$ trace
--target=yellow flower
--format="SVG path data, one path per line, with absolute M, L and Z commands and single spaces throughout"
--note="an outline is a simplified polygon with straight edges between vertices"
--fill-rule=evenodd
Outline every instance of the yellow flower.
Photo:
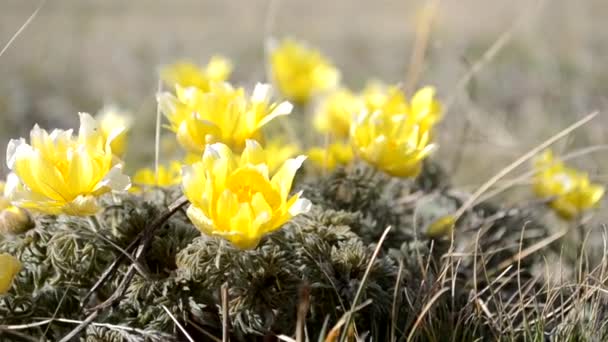
M 321 169 L 332 170 L 339 166 L 348 164 L 353 160 L 354 156 L 353 150 L 350 144 L 339 142 L 335 142 L 330 144 L 327 148 L 319 147 L 314 147 L 309 150 L 307 154 L 309 158 L 313 163 L 316 166 Z
M 8 254 L 2 253 L 4 254 L 0 254 L 0 295 L 7 293 L 11 286 L 14 278 L 20 271 L 22 267 L 18 259 Z
M 220 143 L 207 145 L 201 161 L 183 169 L 183 181 L 184 195 L 192 202 L 186 213 L 193 224 L 206 234 L 220 236 L 230 241 L 236 246 L 243 249 L 255 248 L 262 236 L 278 229 L 292 217 L 308 211 L 311 205 L 309 201 L 300 197 L 301 193 L 289 196 L 294 176 L 305 159 L 304 155 L 289 160 L 270 178 L 266 153 L 258 143 L 252 140 L 247 140 L 245 148 L 240 157 L 235 157 L 229 147 Z
M 180 161 L 171 161 L 167 166 L 163 165 L 158 165 L 158 174 L 157 176 L 152 168 L 144 168 L 137 170 L 132 179 L 135 186 L 128 190 L 132 192 L 138 192 L 142 189 L 138 187 L 143 186 L 170 187 L 181 183 L 181 169 L 183 165 Z
M 406 97 L 402 90 L 397 85 L 387 86 L 379 82 L 372 82 L 366 86 L 362 93 L 363 102 L 365 107 L 368 112 L 372 113 L 377 111 L 381 111 L 391 115 L 394 114 L 407 114 L 409 107 Z
M 274 138 L 267 142 L 264 147 L 265 152 L 266 156 L 266 161 L 270 173 L 277 171 L 283 164 L 286 160 L 295 156 L 301 151 L 298 146 L 294 144 L 289 143 L 285 143 L 283 139 L 278 138 Z
M 422 161 L 437 147 L 430 143 L 430 131 L 423 129 L 421 125 L 409 122 L 406 114 L 391 114 L 381 111 L 370 113 L 364 110 L 351 127 L 351 142 L 356 154 L 377 168 L 393 176 L 402 177 L 413 177 L 418 175 L 421 170 Z
M 95 214 L 98 210 L 96 197 L 113 190 L 124 191 L 130 186 L 130 178 L 122 174 L 122 167 L 113 156 L 110 146 L 114 138 L 122 132 L 121 128 L 115 129 L 106 139 L 99 128 L 98 124 L 89 114 L 80 113 L 80 127 L 78 137 L 72 137 L 72 130 L 54 130 L 50 134 L 36 125 L 30 133 L 30 145 L 23 139 L 14 139 L 9 142 L 7 150 L 7 163 L 12 172 L 8 177 L 5 192 L 10 201 L 17 206 L 50 214 L 64 214 L 82 216 Z
M 118 129 L 122 129 L 121 133 L 114 137 L 110 145 L 113 153 L 117 156 L 122 157 L 126 150 L 128 129 L 129 130 L 132 124 L 133 118 L 130 112 L 121 109 L 115 106 L 109 105 L 111 106 L 106 106 L 100 110 L 96 116 L 96 119 L 99 123 L 102 132 L 105 138 L 108 139 L 110 135 Z
M 161 109 L 170 122 L 169 128 L 176 133 L 178 142 L 187 150 L 194 153 L 201 153 L 207 144 L 221 142 L 236 150 L 242 150 L 247 139 L 261 140 L 261 128 L 277 117 L 291 113 L 292 106 L 289 102 L 275 103 L 270 103 L 270 86 L 265 84 L 257 84 L 251 97 L 247 97 L 243 88 L 234 89 L 229 83 L 212 83 L 209 92 L 203 92 L 199 89 L 194 87 L 184 88 L 180 86 L 176 86 L 176 96 L 170 93 L 159 94 L 158 99 Z
M 362 110 L 362 104 L 359 98 L 347 89 L 341 89 L 328 95 L 321 103 L 315 114 L 314 123 L 315 127 L 322 133 L 331 134 L 336 138 L 341 139 L 349 137 L 350 126 L 356 115 Z
M 534 161 L 534 168 L 536 172 L 533 181 L 533 188 L 535 193 L 542 198 L 551 198 L 550 205 L 557 213 L 561 217 L 568 220 L 576 217 L 584 211 L 593 207 L 598 203 L 603 196 L 605 190 L 603 186 L 591 183 L 587 174 L 565 166 L 563 162 L 554 158 L 551 151 L 547 150 Z
M 170 87 L 174 87 L 176 84 L 185 87 L 195 87 L 204 92 L 209 91 L 211 82 L 222 82 L 228 79 L 232 71 L 232 65 L 228 60 L 220 56 L 213 56 L 205 67 L 200 67 L 193 63 L 186 61 L 181 61 L 166 67 L 161 70 L 161 77 Z
M 4 196 L 5 186 L 5 182 L 0 181 L 0 235 L 7 234 L 19 234 L 33 228 L 34 224 L 29 214 L 23 209 L 12 205 L 8 199 Z
M 270 57 L 271 73 L 274 81 L 283 95 L 292 101 L 302 104 L 307 103 L 311 98 L 319 93 L 335 87 L 339 83 L 340 73 L 319 51 L 307 47 L 293 40 L 285 39 L 276 47 L 272 51 Z
M 417 124 L 421 126 L 423 130 L 429 129 L 441 119 L 443 109 L 441 103 L 435 99 L 435 88 L 428 86 L 424 87 L 418 90 L 413 96 L 409 104 L 406 97 L 398 86 L 386 86 L 377 82 L 375 82 L 368 85 L 364 90 L 362 95 L 365 107 L 368 112 L 382 111 L 389 114 L 406 114 L 409 122 L 413 124 Z

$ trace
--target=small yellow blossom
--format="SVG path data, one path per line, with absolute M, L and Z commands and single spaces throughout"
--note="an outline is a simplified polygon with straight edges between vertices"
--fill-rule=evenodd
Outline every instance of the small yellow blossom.
M 169 128 L 176 133 L 178 142 L 188 151 L 194 153 L 201 153 L 207 144 L 221 142 L 236 150 L 242 150 L 247 139 L 261 140 L 261 128 L 278 116 L 290 114 L 293 106 L 288 102 L 270 103 L 270 86 L 265 84 L 257 84 L 251 97 L 247 97 L 243 88 L 233 88 L 229 83 L 212 83 L 209 92 L 203 92 L 199 89 L 192 87 L 184 88 L 180 86 L 176 86 L 176 95 L 169 93 L 158 94 L 158 101 L 164 114 L 170 122 Z
M 333 142 L 327 148 L 319 147 L 310 148 L 307 154 L 312 163 L 320 169 L 332 170 L 339 166 L 347 165 L 353 160 L 354 156 L 353 149 L 350 144 L 341 142 Z
M 563 162 L 554 158 L 551 151 L 547 150 L 534 161 L 534 168 L 536 172 L 533 181 L 533 188 L 535 193 L 542 198 L 550 198 L 549 204 L 557 213 L 561 217 L 568 220 L 572 219 L 579 215 L 584 211 L 593 207 L 598 203 L 603 196 L 605 190 L 603 186 L 591 183 L 587 174 L 581 172 L 572 168 L 565 166 Z
M 283 139 L 277 138 L 273 138 L 266 143 L 264 147 L 265 152 L 266 156 L 266 161 L 270 173 L 273 173 L 279 169 L 283 164 L 287 160 L 297 155 L 300 151 L 299 147 L 295 144 L 291 143 L 286 143 Z
M 433 238 L 438 238 L 452 235 L 456 222 L 456 218 L 452 215 L 446 215 L 441 217 L 440 217 L 434 221 L 429 224 L 426 229 L 426 236 Z
M 121 157 L 123 156 L 126 150 L 127 142 L 127 134 L 132 124 L 133 118 L 130 112 L 121 109 L 113 105 L 109 105 L 102 108 L 96 116 L 96 119 L 99 123 L 102 133 L 107 140 L 110 135 L 118 129 L 122 129 L 121 133 L 115 136 L 110 144 L 112 151 L 116 156 Z
M 192 202 L 186 213 L 193 224 L 206 234 L 220 236 L 230 241 L 236 246 L 243 249 L 255 248 L 262 236 L 278 229 L 292 217 L 308 211 L 311 205 L 309 201 L 300 197 L 301 193 L 289 196 L 294 176 L 305 159 L 304 155 L 288 159 L 271 178 L 269 172 L 266 153 L 258 143 L 252 140 L 247 140 L 245 148 L 240 157 L 235 157 L 229 147 L 220 143 L 207 145 L 203 154 L 202 160 L 183 169 L 183 181 L 184 195 Z
M 181 183 L 181 169 L 183 165 L 180 161 L 172 161 L 167 165 L 158 165 L 158 175 L 155 175 L 154 169 L 150 168 L 144 168 L 137 170 L 132 179 L 134 186 L 129 190 L 132 192 L 140 192 L 140 186 L 159 187 L 170 187 Z
M 166 67 L 161 70 L 161 77 L 170 87 L 174 87 L 176 84 L 182 87 L 195 87 L 204 92 L 209 91 L 211 83 L 225 81 L 229 78 L 232 71 L 232 66 L 229 60 L 220 56 L 213 56 L 205 67 L 201 67 L 189 61 L 181 61 Z
M 130 186 L 130 178 L 122 174 L 122 167 L 113 156 L 111 147 L 112 140 L 124 130 L 117 127 L 106 139 L 102 133 L 98 124 L 89 114 L 80 113 L 80 127 L 78 137 L 73 137 L 72 130 L 54 130 L 50 134 L 36 125 L 30 133 L 30 145 L 22 138 L 9 141 L 7 152 L 7 163 L 12 172 L 8 177 L 5 192 L 8 199 L 17 206 L 50 214 L 62 214 L 82 216 L 91 215 L 98 211 L 96 197 L 113 190 L 124 191 Z
M 356 154 L 377 168 L 393 176 L 402 177 L 413 177 L 418 175 L 421 170 L 422 162 L 437 146 L 430 143 L 430 131 L 423 129 L 421 125 L 409 122 L 406 114 L 391 114 L 381 111 L 370 113 L 364 110 L 351 127 L 351 142 Z
M 435 97 L 435 88 L 430 86 L 423 87 L 416 92 L 408 103 L 406 95 L 400 90 L 398 86 L 386 86 L 380 83 L 375 82 L 368 85 L 363 91 L 362 96 L 365 107 L 368 112 L 382 111 L 389 114 L 406 114 L 408 122 L 420 125 L 423 130 L 429 129 L 441 119 L 443 109 L 441 104 Z
M 272 78 L 277 85 L 282 94 L 291 101 L 301 104 L 305 104 L 314 96 L 322 92 L 332 89 L 339 83 L 340 73 L 319 51 L 309 48 L 293 40 L 285 39 L 271 51 L 270 61 Z
M 349 137 L 350 126 L 356 116 L 362 110 L 362 101 L 350 91 L 346 89 L 340 89 L 330 94 L 324 98 L 315 114 L 314 123 L 316 129 L 322 133 L 329 134 L 336 138 L 341 139 Z
M 5 182 L 0 181 L 0 235 L 9 234 L 18 234 L 27 231 L 35 225 L 28 212 L 11 204 L 9 200 L 4 196 L 5 186 Z
M 7 293 L 11 286 L 14 278 L 20 271 L 22 267 L 20 261 L 16 258 L 11 255 L 3 253 L 4 254 L 0 254 L 0 295 Z
M 366 110 L 371 113 L 378 111 L 384 112 L 390 115 L 397 114 L 407 114 L 409 110 L 409 106 L 405 95 L 401 89 L 396 85 L 388 86 L 379 82 L 370 82 L 365 88 L 362 93 L 362 97 Z

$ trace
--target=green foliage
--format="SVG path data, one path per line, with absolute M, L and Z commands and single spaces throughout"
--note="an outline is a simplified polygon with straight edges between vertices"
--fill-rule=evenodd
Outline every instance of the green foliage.
M 402 340 L 411 333 L 415 341 L 430 341 L 492 339 L 516 339 L 541 340 L 548 335 L 561 340 L 583 341 L 606 335 L 604 305 L 570 312 L 569 324 L 546 320 L 540 306 L 546 310 L 562 308 L 566 297 L 550 293 L 540 277 L 534 277 L 534 269 L 544 260 L 541 251 L 514 262 L 514 256 L 548 236 L 549 230 L 537 221 L 532 211 L 515 208 L 503 209 L 489 202 L 477 205 L 458 221 L 453 245 L 448 236 L 433 240 L 425 235 L 425 227 L 438 218 L 454 211 L 462 203 L 461 196 L 451 191 L 438 165 L 427 163 L 424 173 L 415 181 L 396 180 L 360 164 L 320 177 L 303 180 L 299 186 L 315 205 L 310 212 L 296 217 L 277 231 L 263 238 L 259 246 L 251 250 L 239 250 L 224 240 L 199 234 L 181 210 L 156 229 L 136 271 L 116 301 L 99 312 L 93 324 L 86 327 L 80 336 L 81 341 L 166 341 L 184 339 L 170 312 L 192 337 L 202 341 L 222 334 L 222 287 L 227 287 L 230 336 L 236 341 L 251 341 L 278 334 L 294 335 L 298 304 L 306 299 L 309 303 L 306 319 L 307 334 L 312 342 L 318 338 L 325 323 L 330 329 L 350 310 L 358 289 L 363 288 L 358 303 L 371 302 L 353 315 L 352 331 L 378 341 L 389 340 L 392 334 Z M 25 264 L 10 293 L 0 298 L 0 326 L 34 323 L 51 318 L 62 319 L 20 331 L 39 340 L 57 341 L 66 335 L 90 314 L 91 308 L 107 300 L 119 290 L 132 261 L 124 261 L 102 286 L 85 301 L 85 297 L 104 272 L 179 194 L 178 189 L 108 199 L 103 212 L 94 219 L 42 216 L 36 218 L 36 227 L 26 233 L 0 241 L 0 251 L 16 255 Z M 390 225 L 391 230 L 373 262 L 372 257 L 382 233 Z M 454 257 L 451 252 L 468 253 L 469 257 Z M 531 304 L 523 310 L 516 309 L 529 299 Z M 370 272 L 365 282 L 364 277 L 371 262 Z M 489 320 L 487 312 L 496 316 Z M 515 329 L 527 325 L 527 330 Z

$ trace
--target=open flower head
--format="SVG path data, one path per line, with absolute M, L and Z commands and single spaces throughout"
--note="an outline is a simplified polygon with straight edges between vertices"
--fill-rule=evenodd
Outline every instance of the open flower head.
M 277 46 L 272 49 L 270 57 L 271 74 L 274 81 L 283 95 L 290 100 L 296 103 L 303 104 L 307 103 L 313 96 L 336 87 L 339 82 L 340 74 L 338 70 L 318 51 L 293 40 L 285 39 Z
M 351 143 L 357 155 L 377 168 L 393 176 L 402 177 L 413 177 L 418 175 L 421 170 L 422 162 L 437 147 L 430 142 L 430 131 L 424 129 L 421 125 L 409 122 L 405 114 L 392 114 L 382 111 L 373 112 L 363 111 L 351 127 Z
M 5 253 L 1 253 L 0 256 L 0 295 L 7 293 L 11 286 L 14 278 L 21 270 L 22 266 L 19 260 L 13 256 Z
M 348 137 L 351 124 L 356 116 L 362 110 L 362 102 L 360 98 L 347 89 L 341 89 L 327 95 L 322 101 L 316 111 L 314 121 L 315 128 L 320 132 L 326 134 L 331 134 L 333 137 L 342 139 Z
M 332 170 L 339 166 L 343 166 L 348 164 L 353 160 L 354 156 L 353 149 L 350 144 L 342 142 L 335 142 L 328 145 L 327 148 L 321 147 L 314 147 L 308 150 L 307 154 L 310 160 L 317 168 L 327 170 Z
M 113 105 L 108 105 L 101 109 L 95 117 L 98 122 L 105 139 L 107 139 L 113 134 L 119 130 L 122 129 L 120 133 L 113 137 L 111 144 L 112 152 L 117 156 L 122 157 L 126 151 L 127 143 L 127 138 L 128 132 L 133 122 L 133 118 L 131 113 Z
M 50 214 L 64 214 L 82 216 L 95 214 L 98 210 L 97 197 L 112 190 L 121 191 L 128 189 L 130 185 L 129 177 L 122 174 L 122 166 L 113 156 L 111 145 L 113 139 L 121 133 L 122 129 L 118 128 L 106 138 L 102 133 L 97 122 L 88 114 L 80 112 L 80 125 L 78 137 L 74 137 L 71 130 L 53 130 L 50 134 L 36 125 L 31 131 L 29 145 L 24 138 L 10 140 L 7 150 L 7 164 L 12 173 L 8 176 L 5 193 L 11 202 L 20 207 Z
M 441 119 L 443 109 L 441 104 L 435 97 L 436 92 L 434 87 L 426 86 L 415 92 L 409 102 L 403 91 L 397 85 L 387 86 L 378 82 L 372 82 L 363 91 L 362 96 L 365 108 L 369 112 L 382 111 L 391 115 L 400 114 L 406 114 L 409 123 L 420 125 L 424 131 L 429 129 Z
M 188 61 L 180 61 L 166 67 L 161 70 L 161 77 L 170 87 L 174 87 L 176 84 L 185 87 L 195 87 L 204 92 L 209 91 L 211 83 L 225 81 L 229 78 L 232 71 L 232 64 L 226 58 L 219 56 L 212 57 L 207 65 L 202 67 Z
M 300 193 L 289 196 L 294 176 L 305 159 L 304 155 L 288 159 L 274 175 L 269 174 L 266 153 L 258 143 L 252 140 L 247 140 L 245 148 L 240 157 L 234 156 L 229 147 L 220 143 L 208 145 L 203 154 L 202 160 L 190 166 L 183 167 L 183 181 L 184 195 L 192 202 L 186 213 L 193 224 L 206 234 L 220 236 L 230 241 L 236 246 L 243 249 L 255 248 L 262 236 L 278 229 L 292 217 L 309 210 L 311 202 L 300 197 Z
M 175 160 L 166 165 L 159 164 L 158 169 L 158 173 L 156 174 L 153 168 L 143 168 L 136 171 L 132 178 L 132 181 L 134 185 L 130 190 L 132 192 L 138 192 L 141 190 L 140 186 L 155 187 L 170 187 L 181 183 L 181 169 L 183 164 L 179 161 Z
M 176 86 L 176 94 L 164 93 L 158 95 L 158 100 L 162 111 L 169 121 L 169 128 L 176 133 L 178 141 L 188 152 L 201 153 L 207 144 L 218 142 L 224 143 L 232 149 L 239 151 L 243 149 L 247 139 L 261 140 L 261 128 L 277 117 L 291 113 L 292 105 L 288 102 L 270 103 L 270 86 L 266 84 L 257 84 L 251 97 L 247 96 L 243 88 L 233 88 L 229 83 L 213 83 L 209 91 L 204 92 L 197 88 L 193 87 L 184 88 L 180 86 Z
M 533 180 L 533 188 L 538 197 L 550 199 L 549 205 L 553 208 L 560 217 L 569 220 L 575 218 L 583 212 L 595 206 L 603 196 L 605 189 L 602 185 L 591 183 L 587 174 L 566 166 L 558 159 L 554 158 L 553 153 L 549 150 L 547 150 L 534 161 L 534 166 L 535 174 Z

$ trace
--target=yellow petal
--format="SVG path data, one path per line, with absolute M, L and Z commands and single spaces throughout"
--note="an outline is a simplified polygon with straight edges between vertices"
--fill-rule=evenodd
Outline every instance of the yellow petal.
M 246 142 L 245 148 L 242 153 L 239 164 L 242 166 L 249 164 L 254 165 L 265 163 L 266 159 L 263 148 L 259 144 L 259 143 L 254 140 L 249 140 L 249 138 Z
M 5 294 L 10 288 L 12 284 L 14 278 L 20 271 L 22 267 L 18 259 L 8 254 L 0 254 L 0 294 Z
M 297 171 L 301 166 L 306 159 L 306 156 L 301 155 L 293 159 L 288 159 L 274 176 L 272 177 L 271 182 L 280 193 L 281 199 L 286 200 L 292 185 L 293 180 Z

